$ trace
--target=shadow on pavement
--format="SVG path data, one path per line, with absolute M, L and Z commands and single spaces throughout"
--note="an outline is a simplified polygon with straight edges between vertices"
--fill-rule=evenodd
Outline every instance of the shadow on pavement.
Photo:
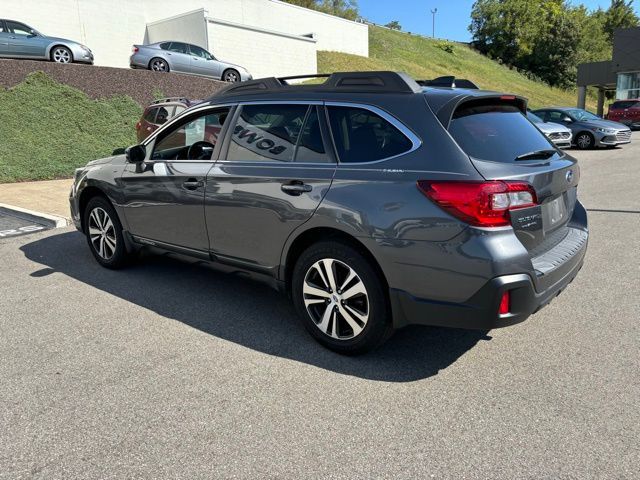
M 21 247 L 27 258 L 46 267 L 31 274 L 35 278 L 59 272 L 91 286 L 215 336 L 261 352 L 302 362 L 339 373 L 367 379 L 394 382 L 408 382 L 430 377 L 453 363 L 480 340 L 487 339 L 486 332 L 424 327 L 408 327 L 399 331 L 381 348 L 367 355 L 352 358 L 338 355 L 323 348 L 310 337 L 299 322 L 289 301 L 285 296 L 259 283 L 215 271 L 204 262 L 177 259 L 171 255 L 145 255 L 126 270 L 112 271 L 100 267 L 93 258 L 82 235 L 77 232 L 68 232 L 36 240 Z M 90 308 L 90 297 L 85 308 Z

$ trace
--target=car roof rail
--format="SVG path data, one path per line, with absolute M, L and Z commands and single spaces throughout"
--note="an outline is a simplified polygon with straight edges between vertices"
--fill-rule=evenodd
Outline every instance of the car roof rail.
M 330 92 L 377 93 L 421 93 L 421 87 L 410 76 L 403 72 L 383 71 L 364 71 L 360 72 L 337 72 L 330 74 L 316 74 L 289 76 L 277 78 L 271 77 L 247 81 L 231 85 L 216 93 L 211 99 L 223 96 L 264 93 L 268 91 L 307 91 Z M 325 82 L 317 84 L 290 84 L 290 80 L 299 80 L 309 78 L 326 78 Z
M 461 88 L 470 89 L 480 89 L 477 85 L 471 81 L 467 79 L 458 79 L 453 76 L 443 76 L 430 80 L 417 80 L 417 83 L 422 86 L 433 87 Z
M 164 98 L 155 100 L 148 105 L 154 105 L 163 103 L 167 103 L 177 101 L 184 102 L 182 103 L 187 103 L 191 100 L 185 97 L 168 97 Z

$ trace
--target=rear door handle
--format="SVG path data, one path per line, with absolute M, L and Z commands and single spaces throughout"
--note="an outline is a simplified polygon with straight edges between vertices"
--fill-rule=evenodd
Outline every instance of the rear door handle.
M 312 186 L 304 183 L 300 181 L 293 181 L 293 182 L 281 185 L 281 190 L 285 193 L 294 196 L 298 196 L 303 193 L 312 192 Z
M 182 184 L 184 188 L 190 190 L 194 190 L 200 187 L 204 186 L 204 182 L 198 180 L 194 178 L 190 178 Z

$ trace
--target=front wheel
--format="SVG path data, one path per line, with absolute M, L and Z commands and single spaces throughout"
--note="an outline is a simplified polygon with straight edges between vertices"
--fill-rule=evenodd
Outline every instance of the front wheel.
M 577 135 L 576 140 L 576 144 L 578 148 L 584 150 L 588 149 L 593 148 L 595 143 L 594 138 L 590 133 L 586 132 L 582 132 Z
M 234 83 L 239 82 L 240 80 L 240 75 L 238 71 L 231 69 L 227 69 L 223 74 L 223 75 L 222 79 L 227 82 Z
M 67 47 L 59 46 L 54 48 L 51 52 L 51 59 L 53 62 L 67 64 L 73 62 L 73 58 L 72 53 Z
M 84 228 L 89 246 L 93 255 L 100 265 L 112 269 L 116 269 L 120 268 L 126 264 L 129 258 L 124 241 L 122 230 L 122 226 L 114 209 L 108 200 L 102 197 L 95 197 L 89 200 L 84 212 Z
M 390 318 L 390 310 L 384 283 L 367 258 L 349 245 L 332 241 L 318 243 L 308 248 L 299 258 L 294 268 L 292 278 L 292 296 L 297 311 L 305 327 L 317 341 L 326 347 L 339 353 L 352 355 L 364 353 L 380 345 L 389 337 L 393 330 Z

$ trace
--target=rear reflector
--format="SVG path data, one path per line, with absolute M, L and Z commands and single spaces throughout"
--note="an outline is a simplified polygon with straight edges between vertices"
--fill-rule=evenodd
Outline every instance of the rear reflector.
M 510 291 L 508 290 L 503 293 L 500 304 L 499 309 L 499 313 L 500 315 L 507 314 L 510 312 Z
M 535 191 L 531 185 L 525 182 L 490 181 L 486 182 L 463 182 L 455 181 L 435 182 L 419 180 L 417 185 L 421 192 L 450 214 L 471 225 L 485 227 L 496 227 L 510 225 L 509 210 L 529 207 L 537 205 L 537 199 Z

